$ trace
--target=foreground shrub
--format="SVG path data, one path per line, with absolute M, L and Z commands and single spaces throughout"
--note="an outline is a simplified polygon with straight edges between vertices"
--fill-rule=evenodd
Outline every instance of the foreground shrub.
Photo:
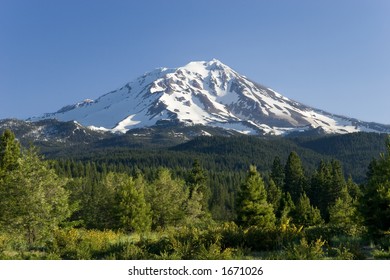
M 109 231 L 103 231 L 79 229 L 71 229 L 67 230 L 59 230 L 55 231 L 53 243 L 51 244 L 50 248 L 52 252 L 58 254 L 63 259 L 99 259 L 102 253 L 109 250 L 110 246 L 119 239 L 119 234 Z
M 325 244 L 327 242 L 320 239 L 310 243 L 309 244 L 305 238 L 302 238 L 298 244 L 294 243 L 287 246 L 285 251 L 284 258 L 287 260 L 316 260 L 325 259 L 326 256 L 323 247 Z
M 244 247 L 245 243 L 244 232 L 241 227 L 237 226 L 234 222 L 228 222 L 223 224 L 218 228 L 221 238 L 220 243 L 221 241 L 221 247 L 225 249 L 228 248 L 239 248 Z
M 236 249 L 221 247 L 221 241 L 222 237 L 220 229 L 214 228 L 203 230 L 196 228 L 183 227 L 169 230 L 165 232 L 166 233 L 155 240 L 151 239 L 142 239 L 137 245 L 142 248 L 145 254 L 142 256 L 152 259 L 182 259 L 186 260 L 207 259 L 233 259 L 240 251 Z
M 385 260 L 390 260 L 390 249 L 385 250 L 381 249 L 383 250 L 374 250 L 372 254 L 374 258 L 374 259 Z

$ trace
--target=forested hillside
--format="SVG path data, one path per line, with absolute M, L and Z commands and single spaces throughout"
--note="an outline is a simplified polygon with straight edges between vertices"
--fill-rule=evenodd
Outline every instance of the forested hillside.
M 309 138 L 263 138 L 242 136 L 226 137 L 198 137 L 186 143 L 164 147 L 150 146 L 146 149 L 128 148 L 124 145 L 109 145 L 105 147 L 81 146 L 63 151 L 60 157 L 49 154 L 50 158 L 44 159 L 35 148 L 22 148 L 11 131 L 5 130 L 0 140 L 0 257 L 4 259 L 245 259 L 249 258 L 272 259 L 350 259 L 389 258 L 390 202 L 390 143 L 384 135 L 362 134 Z M 356 181 L 354 174 L 358 172 L 363 172 Z M 346 174 L 344 166 L 351 170 Z
M 358 133 L 341 135 L 286 138 L 282 137 L 266 137 L 235 135 L 225 136 L 198 136 L 186 141 L 184 137 L 172 137 L 172 135 L 181 133 L 160 128 L 152 133 L 144 130 L 137 131 L 130 134 L 114 137 L 88 144 L 81 142 L 77 145 L 53 147 L 48 143 L 39 142 L 37 145 L 46 157 L 52 159 L 68 159 L 85 162 L 89 161 L 101 164 L 130 167 L 136 166 L 141 169 L 161 166 L 173 169 L 177 167 L 189 169 L 194 159 L 198 159 L 206 170 L 213 171 L 239 171 L 246 172 L 250 164 L 256 165 L 259 171 L 266 173 L 270 168 L 275 157 L 279 157 L 282 161 L 286 161 L 291 151 L 297 151 L 307 172 L 311 172 L 315 170 L 318 164 L 322 159 L 327 160 L 336 159 L 340 161 L 344 169 L 346 177 L 352 176 L 356 182 L 360 183 L 364 181 L 368 166 L 372 159 L 385 151 L 386 134 L 368 133 Z M 218 133 L 217 129 L 212 133 Z

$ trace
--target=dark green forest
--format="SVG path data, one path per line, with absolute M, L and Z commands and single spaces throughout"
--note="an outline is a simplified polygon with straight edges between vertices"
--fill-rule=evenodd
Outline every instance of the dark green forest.
M 221 137 L 197 137 L 189 141 L 171 145 L 132 145 L 127 141 L 74 146 L 66 149 L 40 146 L 41 152 L 33 146 L 22 146 L 11 131 L 7 130 L 0 137 L 0 259 L 390 259 L 390 141 L 386 135 L 360 133 L 341 136 L 286 138 L 268 138 L 243 136 Z

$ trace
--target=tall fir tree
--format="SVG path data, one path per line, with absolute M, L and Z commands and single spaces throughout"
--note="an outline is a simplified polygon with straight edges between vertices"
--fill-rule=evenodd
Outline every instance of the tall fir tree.
M 185 187 L 185 181 L 178 179 L 173 179 L 169 170 L 164 168 L 159 170 L 157 178 L 150 184 L 147 197 L 148 197 L 147 201 L 151 204 L 152 212 L 152 224 L 153 228 L 164 228 L 170 226 L 177 226 L 183 223 L 183 220 L 185 216 L 185 203 L 188 196 L 188 192 Z
M 245 182 L 241 186 L 240 190 L 237 195 L 237 202 L 236 206 L 237 216 L 237 224 L 245 228 L 252 226 L 256 226 L 264 228 L 271 228 L 275 226 L 275 221 L 276 219 L 274 214 L 272 205 L 267 202 L 267 195 L 263 180 L 257 171 L 255 166 L 250 166 L 250 168 Z
M 329 226 L 338 234 L 348 235 L 352 236 L 356 236 L 362 232 L 362 223 L 360 214 L 358 213 L 356 205 L 348 192 L 347 186 L 342 189 L 341 196 L 337 198 L 334 204 L 329 207 Z
M 301 195 L 306 192 L 306 179 L 303 168 L 302 163 L 300 158 L 296 152 L 291 152 L 287 160 L 285 167 L 285 171 L 284 192 L 290 193 L 292 200 L 296 203 L 299 199 Z
M 281 198 L 279 208 L 277 211 L 277 217 L 279 220 L 280 224 L 284 224 L 288 223 L 288 221 L 292 219 L 292 214 L 295 209 L 295 205 L 293 201 L 292 200 L 290 193 L 283 193 Z
M 199 160 L 195 159 L 192 168 L 189 172 L 186 179 L 186 182 L 189 187 L 189 195 L 190 199 L 196 191 L 199 199 L 199 194 L 201 194 L 202 198 L 201 205 L 202 203 L 203 211 L 208 211 L 208 207 L 210 198 L 211 196 L 211 192 L 207 182 L 208 180 L 206 173 L 202 167 L 201 166 Z
M 1 172 L 5 173 L 3 172 L 11 171 L 16 168 L 18 164 L 18 160 L 21 156 L 21 152 L 20 145 L 16 138 L 14 134 L 11 130 L 6 129 L 3 133 L 0 138 L 0 175 L 1 177 Z
M 283 188 L 284 187 L 285 175 L 285 171 L 280 159 L 277 155 L 274 159 L 271 170 L 270 178 L 274 181 L 275 185 L 279 188 Z
M 379 159 L 375 159 L 370 163 L 367 175 L 367 182 L 362 188 L 363 195 L 360 200 L 360 210 L 363 216 L 365 225 L 367 226 L 369 233 L 374 239 L 380 238 L 387 235 L 390 231 L 390 136 L 386 143 L 386 153 L 381 155 Z
M 330 191 L 332 183 L 332 168 L 330 162 L 321 161 L 316 171 L 312 176 L 310 184 L 311 184 L 309 196 L 314 206 L 318 207 L 322 215 L 327 222 L 329 219 L 328 208 L 330 201 Z
M 272 178 L 271 177 L 267 186 L 267 201 L 272 205 L 274 210 L 276 211 L 279 209 L 282 197 L 282 192 L 281 188 L 277 186 Z
M 120 217 L 120 228 L 123 230 L 132 232 L 133 231 L 140 233 L 145 233 L 150 231 L 152 223 L 152 215 L 150 205 L 146 202 L 144 194 L 145 184 L 142 177 L 139 176 L 135 179 L 129 177 L 125 180 L 124 184 L 120 186 L 119 195 L 119 204 L 117 210 Z
M 332 170 L 332 182 L 330 190 L 330 196 L 329 203 L 330 205 L 334 204 L 337 199 L 342 196 L 343 196 L 347 187 L 342 167 L 340 162 L 336 160 L 332 160 L 331 162 Z
M 312 177 L 310 191 L 309 195 L 312 202 L 314 206 L 318 207 L 324 220 L 327 222 L 329 221 L 329 207 L 335 204 L 337 199 L 342 196 L 343 190 L 347 188 L 347 184 L 345 180 L 342 168 L 340 162 L 333 160 L 330 162 L 321 161 L 316 171 Z
M 293 223 L 302 226 L 307 227 L 317 225 L 319 225 L 323 223 L 320 212 L 317 208 L 311 205 L 310 200 L 307 196 L 306 193 L 303 193 L 298 201 L 295 206 L 295 208 L 292 214 L 293 218 Z

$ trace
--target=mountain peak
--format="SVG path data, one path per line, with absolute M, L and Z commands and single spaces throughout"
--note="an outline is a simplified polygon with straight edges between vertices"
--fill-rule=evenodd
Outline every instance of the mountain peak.
M 268 88 L 263 87 L 251 81 L 216 59 L 208 61 L 193 61 L 184 66 L 176 68 L 160 68 L 141 76 L 117 90 L 107 93 L 94 101 L 89 100 L 65 107 L 54 113 L 30 120 L 54 119 L 65 121 L 75 120 L 84 126 L 88 126 L 101 130 L 109 130 L 113 132 L 125 132 L 130 129 L 154 125 L 162 121 L 190 125 L 198 124 L 234 130 L 248 134 L 283 134 L 320 128 L 327 133 L 345 133 L 359 131 L 379 131 L 376 126 L 317 110 L 291 100 Z M 385 131 L 390 131 L 389 127 L 382 128 Z
M 216 59 L 213 59 L 209 61 L 194 61 L 190 62 L 184 66 L 183 67 L 179 67 L 178 70 L 183 69 L 192 72 L 198 73 L 204 75 L 202 76 L 207 76 L 209 71 L 232 71 L 232 69 L 220 61 Z

